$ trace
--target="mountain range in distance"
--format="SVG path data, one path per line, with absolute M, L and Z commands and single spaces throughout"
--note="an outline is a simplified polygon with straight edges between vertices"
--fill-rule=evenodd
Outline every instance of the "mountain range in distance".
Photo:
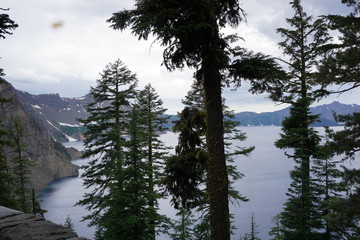
M 319 120 L 321 121 L 315 123 L 314 126 L 339 126 L 340 124 L 336 121 L 334 117 L 334 113 L 339 115 L 343 115 L 350 114 L 354 112 L 360 112 L 360 105 L 352 104 L 343 104 L 335 100 L 334 102 L 310 108 L 311 113 L 315 115 L 319 115 Z M 241 112 L 235 114 L 236 120 L 240 122 L 242 126 L 281 126 L 282 120 L 290 115 L 290 106 L 281 110 L 270 112 L 259 113 L 251 112 Z
M 92 101 L 91 95 L 89 94 L 79 98 L 63 98 L 56 94 L 46 94 L 34 95 L 21 91 L 17 91 L 18 97 L 24 108 L 31 115 L 42 125 L 47 129 L 54 138 L 64 142 L 72 139 L 81 140 L 84 129 L 79 123 L 77 119 L 83 119 L 87 117 L 86 105 Z M 241 126 L 281 126 L 282 120 L 290 114 L 290 106 L 281 110 L 270 112 L 259 113 L 251 112 L 241 112 L 235 114 L 235 120 L 239 121 Z M 360 112 L 360 105 L 352 104 L 343 104 L 336 101 L 331 103 L 310 108 L 312 113 L 320 115 L 320 121 L 313 126 L 336 126 L 340 125 L 334 120 L 334 113 L 343 115 L 355 112 Z M 175 115 L 170 115 L 168 126 L 171 126 L 173 121 L 179 118 Z

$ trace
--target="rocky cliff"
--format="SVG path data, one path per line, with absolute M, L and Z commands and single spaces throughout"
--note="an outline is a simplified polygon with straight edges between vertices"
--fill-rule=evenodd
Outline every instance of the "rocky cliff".
M 88 103 L 92 102 L 92 98 L 90 94 L 79 98 L 62 98 L 57 94 L 47 94 L 33 95 L 26 92 L 16 90 L 16 92 L 26 112 L 33 116 L 37 122 L 41 125 L 56 139 L 62 142 L 69 141 L 70 138 L 78 139 L 82 139 L 82 133 L 84 130 L 77 120 L 86 118 L 88 116 L 85 107 Z
M 26 149 L 27 155 L 31 160 L 35 162 L 35 166 L 31 168 L 31 174 L 30 179 L 32 187 L 38 190 L 42 189 L 50 182 L 54 179 L 71 176 L 76 176 L 78 173 L 78 167 L 71 163 L 71 159 L 70 155 L 61 143 L 55 141 L 49 133 L 30 115 L 24 109 L 19 99 L 15 89 L 7 82 L 0 83 L 0 98 L 5 98 L 10 100 L 10 102 L 0 103 L 0 114 L 4 120 L 2 124 L 5 126 L 10 117 L 15 115 L 20 118 L 22 124 L 24 125 L 29 136 L 26 139 L 27 151 Z M 12 152 L 8 152 L 9 158 Z
M 86 240 L 85 238 L 81 238 L 74 232 L 70 229 L 60 225 L 55 224 L 49 221 L 46 221 L 43 217 L 37 216 L 30 214 L 25 214 L 21 212 L 11 209 L 0 206 L 0 239 L 5 240 L 71 240 Z

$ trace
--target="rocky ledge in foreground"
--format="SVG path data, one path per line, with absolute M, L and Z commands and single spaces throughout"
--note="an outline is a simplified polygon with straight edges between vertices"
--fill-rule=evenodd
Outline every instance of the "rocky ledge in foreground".
M 86 238 L 82 238 L 77 236 L 77 234 L 70 229 L 60 225 L 58 225 L 44 219 L 44 218 L 30 214 L 26 214 L 15 210 L 0 206 L 0 239 L 5 240 L 69 240 L 86 240 Z

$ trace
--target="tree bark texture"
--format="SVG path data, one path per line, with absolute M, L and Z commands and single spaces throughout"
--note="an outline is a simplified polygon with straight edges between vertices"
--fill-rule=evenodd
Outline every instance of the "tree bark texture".
M 205 59 L 203 62 L 204 78 L 204 88 L 206 104 L 207 120 L 207 143 L 209 156 L 207 166 L 207 188 L 210 204 L 210 215 L 212 230 L 212 240 L 230 240 L 230 227 L 229 212 L 228 189 L 229 184 L 228 179 L 224 147 L 223 110 L 222 112 L 221 79 L 219 68 L 209 59 Z

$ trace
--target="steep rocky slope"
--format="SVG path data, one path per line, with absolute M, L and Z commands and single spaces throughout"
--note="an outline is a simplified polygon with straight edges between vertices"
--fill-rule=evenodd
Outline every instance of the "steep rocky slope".
M 35 166 L 31 168 L 31 172 L 30 180 L 32 185 L 37 191 L 43 188 L 52 180 L 59 178 L 71 176 L 76 176 L 78 173 L 78 167 L 71 163 L 71 159 L 70 155 L 60 142 L 55 142 L 49 132 L 45 129 L 30 115 L 24 109 L 14 88 L 9 83 L 5 82 L 0 84 L 0 98 L 5 98 L 10 100 L 10 102 L 4 103 L 0 103 L 0 107 L 1 115 L 4 120 L 2 124 L 5 126 L 11 116 L 18 116 L 21 120 L 22 124 L 24 125 L 29 136 L 26 138 L 27 152 L 27 157 L 28 157 L 35 162 Z M 8 157 L 11 158 L 11 152 L 8 152 Z
M 41 125 L 56 139 L 60 141 L 65 142 L 72 138 L 77 139 L 81 139 L 82 137 L 83 128 L 79 124 L 77 119 L 85 119 L 88 115 L 84 107 L 93 100 L 89 94 L 80 98 L 62 98 L 57 94 L 46 94 L 34 95 L 21 91 L 17 91 L 17 94 L 21 103 L 26 111 L 35 118 L 36 121 Z

